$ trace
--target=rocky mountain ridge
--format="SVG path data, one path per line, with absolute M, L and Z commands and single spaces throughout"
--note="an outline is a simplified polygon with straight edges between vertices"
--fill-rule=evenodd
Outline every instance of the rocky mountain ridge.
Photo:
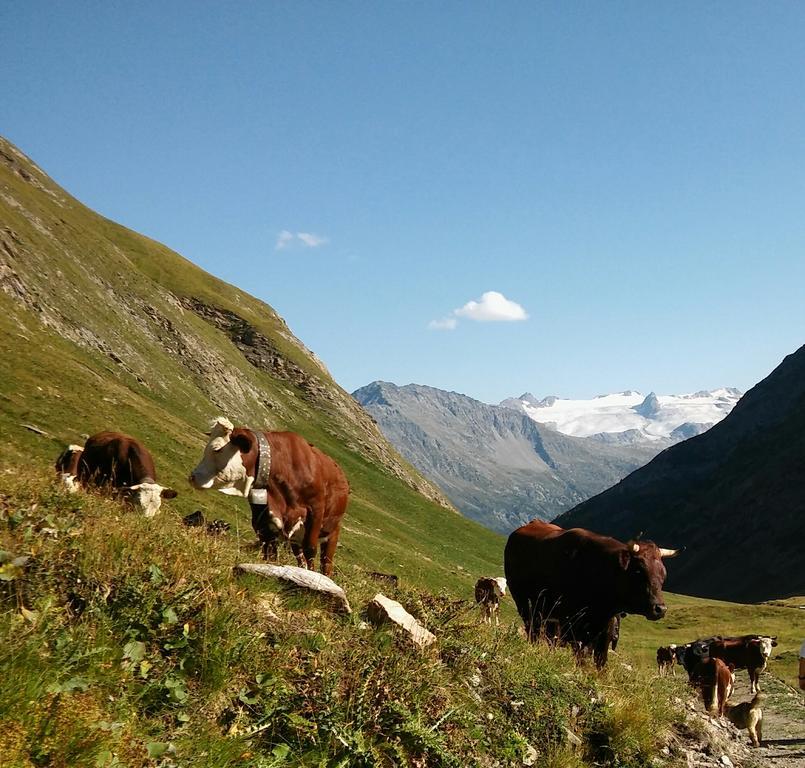
M 805 558 L 801 552 L 805 507 L 805 345 L 786 357 L 772 373 L 745 394 L 727 417 L 705 433 L 670 448 L 612 488 L 584 502 L 560 517 L 557 522 L 564 526 L 578 525 L 626 539 L 639 531 L 668 547 L 687 547 L 669 570 L 668 589 L 699 596 L 751 602 L 805 594 Z
M 463 514 L 495 530 L 507 532 L 533 517 L 550 519 L 563 510 L 609 486 L 651 458 L 659 448 L 656 444 L 619 445 L 566 436 L 542 425 L 512 409 L 486 404 L 460 394 L 420 385 L 397 386 L 386 382 L 375 382 L 354 392 L 353 396 L 376 421 L 384 434 L 408 460 L 442 489 Z

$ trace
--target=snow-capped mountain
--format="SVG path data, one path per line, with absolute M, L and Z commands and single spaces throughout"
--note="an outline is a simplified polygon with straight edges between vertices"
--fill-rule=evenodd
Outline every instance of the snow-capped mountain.
M 656 395 L 653 391 L 646 396 L 636 391 L 628 391 L 600 396 L 586 400 L 563 399 L 553 396 L 539 400 L 529 393 L 504 400 L 500 405 L 521 411 L 537 422 L 567 435 L 579 437 L 592 437 L 608 443 L 626 443 L 665 440 L 677 442 L 704 432 L 728 415 L 743 394 L 733 387 L 714 390 L 680 395 Z

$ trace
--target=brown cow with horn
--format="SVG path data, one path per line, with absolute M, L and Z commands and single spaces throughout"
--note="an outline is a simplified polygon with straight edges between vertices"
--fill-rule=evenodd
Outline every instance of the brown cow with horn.
M 545 626 L 558 627 L 559 639 L 576 647 L 581 655 L 592 652 L 599 668 L 606 663 L 610 640 L 610 629 L 612 618 L 621 613 L 640 614 L 651 620 L 661 619 L 667 613 L 661 589 L 667 573 L 661 559 L 677 555 L 677 550 L 664 549 L 649 541 L 631 541 L 626 543 L 579 528 L 565 530 L 555 524 L 534 520 L 513 532 L 507 542 L 504 555 L 505 573 L 509 588 L 530 639 L 536 640 Z
M 235 428 L 227 418 L 219 417 L 212 425 L 202 459 L 190 476 L 190 483 L 197 489 L 216 489 L 223 493 L 246 497 L 251 505 L 253 527 L 261 543 L 264 557 L 275 559 L 279 540 L 288 541 L 301 567 L 313 569 L 316 550 L 320 545 L 320 569 L 327 577 L 332 574 L 334 556 L 340 533 L 341 522 L 346 510 L 350 488 L 345 476 L 338 463 L 294 432 L 258 431 L 242 427 Z

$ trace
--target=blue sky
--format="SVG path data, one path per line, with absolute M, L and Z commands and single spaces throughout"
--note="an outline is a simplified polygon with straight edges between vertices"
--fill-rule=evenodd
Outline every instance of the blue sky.
M 576 397 L 626 389 L 675 393 L 720 386 L 750 387 L 805 340 L 805 5 L 794 3 L 407 3 L 391 2 L 202 3 L 4 3 L 0 9 L 0 131 L 88 206 L 179 251 L 190 260 L 272 304 L 348 391 L 375 379 L 429 384 L 493 402 L 525 391 Z

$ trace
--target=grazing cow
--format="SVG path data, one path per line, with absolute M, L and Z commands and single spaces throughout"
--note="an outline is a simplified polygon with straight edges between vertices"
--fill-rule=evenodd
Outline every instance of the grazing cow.
M 765 668 L 773 647 L 777 645 L 777 636 L 745 635 L 740 637 L 716 638 L 709 645 L 709 654 L 714 657 L 722 659 L 725 663 L 733 665 L 735 669 L 747 669 L 750 682 L 750 693 L 755 695 L 759 690 L 759 675 Z
M 476 582 L 474 594 L 476 603 L 480 605 L 483 622 L 491 624 L 494 616 L 495 625 L 499 627 L 499 610 L 500 598 L 505 595 L 507 583 L 505 578 L 501 577 L 482 577 Z
M 701 690 L 703 700 L 705 708 L 709 714 L 723 716 L 727 701 L 732 692 L 733 686 L 733 669 L 718 658 L 708 657 L 698 662 L 691 672 L 691 683 Z
M 163 498 L 170 499 L 176 497 L 177 491 L 159 485 L 156 481 L 156 470 L 150 453 L 140 441 L 133 437 L 116 432 L 101 432 L 88 438 L 82 450 L 79 446 L 69 446 L 57 460 L 57 469 L 61 472 L 63 481 L 68 488 L 75 490 L 80 486 L 110 487 L 129 501 L 135 502 L 144 510 L 146 517 L 153 517 L 159 510 Z
M 670 645 L 658 648 L 656 654 L 658 669 L 660 675 L 667 675 L 670 670 L 675 677 L 675 665 L 677 658 L 675 651 L 677 647 L 674 643 Z
M 661 618 L 667 613 L 661 590 L 666 574 L 661 558 L 676 555 L 676 550 L 661 549 L 649 541 L 631 541 L 626 543 L 579 528 L 565 530 L 554 524 L 534 520 L 513 532 L 507 542 L 504 555 L 505 572 L 509 588 L 530 639 L 536 640 L 545 626 L 558 627 L 561 640 L 576 646 L 582 652 L 592 651 L 599 667 L 606 663 L 610 641 L 609 629 L 611 619 L 618 613 L 641 614 L 654 621 Z
M 226 494 L 247 497 L 252 511 L 252 525 L 259 538 L 264 558 L 276 559 L 278 541 L 284 540 L 289 542 L 300 566 L 313 569 L 316 548 L 320 545 L 320 568 L 327 577 L 332 574 L 334 556 L 349 496 L 349 484 L 338 464 L 299 435 L 291 432 L 259 432 L 241 427 L 235 428 L 227 419 L 219 418 L 212 425 L 202 459 L 190 476 L 190 482 L 197 489 L 216 489 Z
M 77 479 L 78 471 L 78 466 L 83 450 L 82 446 L 71 444 L 61 453 L 56 462 L 55 468 L 64 486 L 69 492 L 73 493 L 78 491 L 79 487 Z

